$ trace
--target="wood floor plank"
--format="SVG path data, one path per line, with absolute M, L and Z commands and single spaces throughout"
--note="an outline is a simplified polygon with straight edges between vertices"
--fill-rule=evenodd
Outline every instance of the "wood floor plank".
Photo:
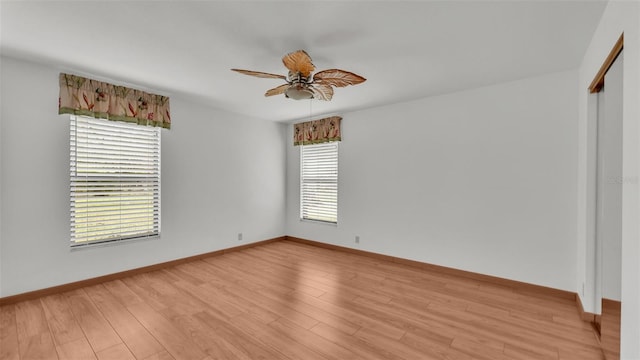
M 206 308 L 207 304 L 194 297 L 185 295 L 181 289 L 175 286 L 175 282 L 181 281 L 169 271 L 160 270 L 146 274 L 142 274 L 125 280 L 126 284 L 141 297 L 150 303 L 155 310 L 159 311 L 166 308 L 171 307 L 175 310 L 179 310 L 183 314 L 190 314 L 201 311 Z
M 50 332 L 44 311 L 39 300 L 30 300 L 15 304 L 16 318 L 16 325 L 18 337 L 20 360 L 33 359 L 58 359 L 52 336 Z
M 175 358 L 170 354 L 166 351 L 163 351 L 159 353 L 143 359 L 144 360 L 175 360 Z
M 0 359 L 7 360 L 19 360 L 20 357 L 19 352 L 19 347 L 17 330 L 15 309 L 14 305 L 0 306 Z
M 557 356 L 557 351 L 554 345 L 552 338 L 529 329 L 525 326 L 519 327 L 501 323 L 479 315 L 468 312 L 450 308 L 439 304 L 429 304 L 427 313 L 423 315 L 427 318 L 433 318 L 460 329 L 460 331 L 473 333 L 482 334 L 495 340 L 505 342 L 505 348 L 507 344 L 530 351 L 540 357 L 549 355 L 553 356 Z
M 96 353 L 98 360 L 136 360 L 136 358 L 127 347 L 125 344 L 121 343 L 100 351 Z
M 280 293 L 288 293 L 295 290 L 291 281 L 286 281 L 287 274 L 279 274 L 274 270 L 268 271 L 258 268 L 254 263 L 252 267 L 247 268 L 242 266 L 247 260 L 243 257 L 236 254 L 229 254 L 216 260 L 215 267 L 224 268 L 226 273 L 233 277 L 233 281 L 244 286 L 252 286 L 256 289 L 263 288 L 265 284 L 269 284 L 268 288 Z
M 56 294 L 42 298 L 41 301 L 49 327 L 54 339 L 56 345 L 60 345 L 86 338 L 85 336 L 68 304 L 67 299 L 63 294 Z
M 261 308 L 274 316 L 267 323 L 275 320 L 280 317 L 285 317 L 294 322 L 307 329 L 315 325 L 318 321 L 297 310 L 281 299 L 274 299 L 263 295 L 257 290 L 263 287 L 260 280 L 257 280 L 247 273 L 242 273 L 240 270 L 227 268 L 226 276 L 230 281 L 238 283 L 241 277 L 245 277 L 244 284 L 251 284 L 249 289 L 240 286 L 229 287 L 225 290 L 241 299 L 244 299 L 252 303 L 257 309 Z M 286 289 L 285 294 L 291 291 Z
M 171 355 L 177 359 L 191 359 L 198 360 L 203 359 L 207 356 L 190 338 L 190 334 L 185 334 L 178 329 L 168 320 L 159 313 L 148 306 L 144 304 L 135 304 L 126 307 L 136 318 L 167 350 Z
M 193 296 L 208 305 L 207 306 L 206 310 L 216 312 L 222 317 L 229 318 L 239 315 L 245 312 L 243 307 L 239 305 L 231 299 L 224 288 L 217 288 L 207 283 L 198 286 L 185 282 L 178 282 L 173 284 L 175 286 L 191 296 Z
M 180 314 L 166 314 L 172 310 L 170 308 L 162 312 L 165 317 L 170 317 L 174 326 L 184 333 L 190 334 L 190 339 L 205 353 L 209 356 L 216 359 L 241 360 L 251 360 L 251 357 L 232 343 L 228 341 L 224 334 L 216 329 L 210 327 L 201 321 L 196 316 L 192 316 Z
M 284 355 L 266 344 L 261 343 L 258 339 L 248 336 L 235 326 L 233 322 L 215 316 L 209 312 L 205 312 L 194 315 L 195 317 L 202 325 L 212 329 L 216 332 L 217 336 L 224 338 L 227 342 L 245 354 L 252 359 L 287 359 Z
M 122 304 L 132 305 L 145 302 L 142 298 L 141 298 L 132 290 L 121 280 L 116 280 L 107 282 L 100 284 L 103 286 Z
M 572 296 L 543 289 L 537 294 L 534 287 L 460 275 L 391 261 L 289 241 L 278 241 L 135 275 L 64 293 L 0 307 L 0 360 L 61 359 L 211 360 L 215 359 L 312 360 L 337 359 L 426 360 L 603 360 L 603 353 L 590 325 L 582 321 Z
M 58 345 L 56 345 L 56 349 L 61 360 L 67 359 L 80 360 L 96 360 L 97 358 L 91 346 L 85 337 L 72 341 L 68 342 Z
M 451 348 L 459 350 L 467 354 L 472 356 L 477 359 L 492 360 L 513 360 L 512 358 L 504 354 L 504 348 L 500 349 L 497 349 L 491 346 L 486 346 L 485 344 L 470 340 L 466 338 L 461 336 L 453 340 L 451 344 Z
M 317 320 L 343 332 L 352 335 L 362 327 L 321 308 L 310 304 L 303 301 L 301 294 L 305 296 L 310 296 L 307 292 L 299 293 L 295 292 L 283 296 L 282 298 L 292 304 L 295 304 L 296 309 L 312 318 Z
M 432 325 L 430 322 L 424 320 L 417 313 L 405 312 L 388 304 L 376 302 L 369 299 L 359 298 L 352 301 L 357 312 L 364 315 L 369 318 L 376 319 L 382 323 L 391 324 L 397 328 L 405 332 L 410 331 L 416 332 L 422 330 L 423 332 L 428 330 Z M 445 342 L 450 343 L 451 339 L 445 336 L 443 340 Z
M 281 318 L 269 324 L 269 326 L 285 334 L 294 341 L 303 345 L 308 348 L 313 350 L 321 354 L 325 357 L 330 359 L 343 360 L 351 359 L 358 360 L 363 358 L 343 345 L 332 342 L 327 340 L 323 337 L 305 328 L 301 327 L 285 318 Z
M 383 348 L 367 342 L 357 337 L 352 334 L 346 333 L 338 329 L 324 323 L 320 323 L 309 330 L 316 334 L 323 337 L 329 341 L 348 347 L 351 351 L 366 359 L 400 360 L 403 359 L 397 355 L 390 352 Z
M 230 303 L 238 306 L 243 310 L 238 313 L 235 309 L 231 312 L 226 313 L 219 311 L 223 309 L 218 308 L 208 309 L 209 312 L 215 312 L 225 317 L 230 318 L 243 314 L 249 314 L 254 318 L 266 324 L 277 319 L 279 316 L 269 309 L 246 298 L 242 294 L 238 294 L 234 290 L 236 286 L 231 283 L 225 286 L 206 284 L 202 286 L 203 290 L 213 294 L 225 303 Z M 246 289 L 241 289 L 240 292 L 246 293 Z
M 234 318 L 234 325 L 244 333 L 254 338 L 280 352 L 290 359 L 315 359 L 330 360 L 318 352 L 313 350 L 294 340 L 284 332 L 261 323 L 246 315 L 240 315 Z
M 49 329 L 46 317 L 43 309 L 39 300 L 28 300 L 30 301 L 21 302 L 15 305 L 16 327 L 19 339 L 50 332 Z
M 83 331 L 87 339 L 95 352 L 97 352 L 123 342 L 102 314 L 96 307 L 84 289 L 79 289 L 66 294 L 71 309 L 76 319 Z
M 530 359 L 553 360 L 558 359 L 559 355 L 557 351 L 558 350 L 538 348 L 526 345 L 522 346 L 515 345 L 508 343 L 505 345 L 504 354 L 514 359 L 520 359 L 525 360 Z
M 318 296 L 322 294 L 323 290 L 310 285 L 307 278 L 317 279 L 318 277 L 322 278 L 328 275 L 324 273 L 320 274 L 316 272 L 306 273 L 305 269 L 300 267 L 294 268 L 283 266 L 281 262 L 270 260 L 268 256 L 258 250 L 245 253 L 232 254 L 240 260 L 244 262 L 251 261 L 253 265 L 251 269 L 256 271 L 252 272 L 259 276 L 264 276 L 268 277 L 270 285 L 269 287 L 272 288 L 271 284 L 276 283 L 280 285 L 285 289 L 285 293 L 295 290 L 301 292 L 306 292 L 313 296 Z
M 20 355 L 20 360 L 50 360 L 59 359 L 51 334 L 47 333 L 42 333 L 40 334 L 24 337 L 19 337 Z
M 559 348 L 559 360 L 606 360 L 604 353 L 602 352 L 595 351 L 591 349 L 573 348 Z
M 393 338 L 391 338 L 382 333 L 367 328 L 363 328 L 354 334 L 354 336 L 370 344 L 387 350 L 403 359 L 419 359 L 425 357 L 425 353 Z
M 246 289 L 238 288 L 229 289 L 229 291 L 238 296 L 249 300 L 258 306 L 263 307 L 274 313 L 278 317 L 283 317 L 293 322 L 306 329 L 310 328 L 317 324 L 318 320 L 311 317 L 297 310 L 295 306 L 292 306 L 284 300 L 280 299 L 276 300 L 264 295 L 259 292 L 255 291 L 252 292 Z
M 133 315 L 124 309 L 127 305 L 120 302 L 116 296 L 103 285 L 101 284 L 84 289 L 98 309 L 113 328 L 120 338 L 135 357 L 142 359 L 165 350 L 164 348 Z
M 383 322 L 377 319 L 370 318 L 357 311 L 351 302 L 348 302 L 343 299 L 336 298 L 338 299 L 325 298 L 321 299 L 303 294 L 298 294 L 298 298 L 299 300 L 328 312 L 339 318 L 343 319 L 349 323 L 354 324 L 362 328 L 374 329 L 396 339 L 400 339 L 404 335 L 405 331 L 403 329 L 388 323 Z
M 411 332 L 407 332 L 400 341 L 407 346 L 423 354 L 424 358 L 431 359 L 465 360 L 477 360 L 474 356 L 468 354 L 451 347 L 443 345 L 442 343 L 425 341 L 425 338 Z
M 375 282 L 381 281 L 383 277 L 371 277 L 370 274 L 364 272 L 358 273 L 351 271 L 347 272 L 343 271 L 336 271 L 337 266 L 332 263 L 322 265 L 316 264 L 316 270 L 320 270 L 320 275 L 306 275 L 300 274 L 300 267 L 296 268 L 288 268 L 292 273 L 295 283 L 301 283 L 308 287 L 317 289 L 323 291 L 339 292 L 341 296 L 354 298 L 360 296 L 370 297 L 380 301 L 388 301 L 391 297 L 389 293 L 381 290 Z M 274 278 L 283 278 L 282 273 L 277 273 Z M 258 276 L 269 276 L 263 272 L 258 272 Z M 311 265 L 307 261 L 304 266 Z M 367 286 L 363 287 L 363 282 L 366 282 Z M 268 279 L 268 281 L 274 281 L 274 279 Z M 318 297 L 323 294 L 318 295 L 311 294 Z M 287 257 L 281 259 L 283 262 Z M 235 256 L 242 256 L 238 254 Z
M 620 357 L 620 341 L 621 319 L 621 303 L 618 301 L 614 301 L 607 299 L 603 299 L 602 304 L 601 331 L 601 342 L 603 351 L 607 359 L 616 359 Z

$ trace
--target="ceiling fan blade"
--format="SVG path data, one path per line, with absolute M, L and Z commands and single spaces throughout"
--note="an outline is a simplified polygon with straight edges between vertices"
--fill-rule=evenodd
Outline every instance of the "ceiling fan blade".
M 338 69 L 327 69 L 329 70 L 324 70 L 317 73 L 313 76 L 313 83 L 317 83 L 326 84 L 338 87 L 344 87 L 350 85 L 357 85 L 367 80 L 365 78 L 354 73 Z
M 331 100 L 334 92 L 332 87 L 328 84 L 318 83 L 319 84 L 310 85 L 308 88 L 313 92 L 314 98 L 321 100 L 327 101 Z
M 309 55 L 303 50 L 299 50 L 288 54 L 284 56 L 282 60 L 285 67 L 294 73 L 299 73 L 303 76 L 308 78 L 315 68 Z
M 282 94 L 292 85 L 287 84 L 283 84 L 283 85 L 267 90 L 265 94 L 266 97 L 271 96 Z
M 242 74 L 258 77 L 263 78 L 274 78 L 286 80 L 286 77 L 283 75 L 274 74 L 255 71 L 238 69 L 230 69 L 233 71 L 238 72 Z

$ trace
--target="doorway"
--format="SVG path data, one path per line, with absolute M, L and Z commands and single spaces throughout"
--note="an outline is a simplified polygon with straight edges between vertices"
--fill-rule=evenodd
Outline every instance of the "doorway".
M 591 91 L 597 93 L 597 101 L 596 180 L 596 211 L 595 222 L 596 254 L 595 263 L 596 275 L 595 294 L 600 306 L 601 315 L 596 317 L 595 326 L 599 333 L 603 352 L 607 360 L 618 360 L 620 351 L 620 335 L 622 231 L 622 157 L 623 65 L 622 36 L 618 43 L 603 66 L 607 66 L 597 89 Z

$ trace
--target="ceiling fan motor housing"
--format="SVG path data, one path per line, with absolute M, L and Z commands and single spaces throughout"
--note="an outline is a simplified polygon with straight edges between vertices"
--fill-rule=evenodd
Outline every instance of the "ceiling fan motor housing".
M 297 100 L 309 99 L 313 99 L 313 92 L 309 88 L 308 79 L 300 74 L 301 73 L 293 74 L 290 71 L 289 76 L 290 87 L 285 91 L 285 97 Z

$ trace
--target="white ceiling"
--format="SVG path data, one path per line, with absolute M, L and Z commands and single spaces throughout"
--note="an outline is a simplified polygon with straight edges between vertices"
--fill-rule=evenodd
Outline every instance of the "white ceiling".
M 331 114 L 489 85 L 552 72 L 577 68 L 606 5 L 606 1 L 552 0 L 517 1 L 164 1 L 1 1 L 0 5 L 1 35 L 0 49 L 3 55 L 52 64 L 61 70 L 132 86 L 164 95 L 186 97 L 228 111 L 268 120 L 285 121 Z M 281 96 L 264 98 L 265 90 L 281 84 L 279 80 L 255 78 L 231 72 L 230 67 L 282 74 L 287 74 L 281 62 L 282 55 L 303 48 L 310 54 L 317 69 L 338 68 L 354 72 L 368 78 L 364 84 L 337 89 L 332 101 L 295 101 Z

